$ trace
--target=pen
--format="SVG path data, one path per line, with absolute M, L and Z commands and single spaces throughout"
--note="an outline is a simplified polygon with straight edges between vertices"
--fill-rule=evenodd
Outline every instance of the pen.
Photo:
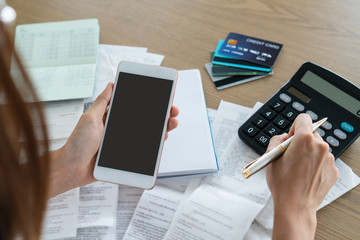
M 257 159 L 251 162 L 244 167 L 243 173 L 243 177 L 246 179 L 248 178 L 265 167 L 273 161 L 280 157 L 285 151 L 290 144 L 293 138 L 293 136 L 292 136 L 282 143 L 267 153 L 263 155 Z M 313 127 L 312 131 L 315 132 L 317 128 L 321 126 L 327 119 L 327 117 L 322 119 L 317 122 L 313 123 Z

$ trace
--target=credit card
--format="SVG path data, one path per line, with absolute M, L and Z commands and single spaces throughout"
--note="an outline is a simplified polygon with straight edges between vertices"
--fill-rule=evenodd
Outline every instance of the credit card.
M 206 65 L 205 63 L 205 68 L 218 91 L 219 90 L 234 86 L 251 81 L 253 81 L 273 74 L 273 72 L 271 72 L 265 75 L 255 75 L 257 76 L 251 75 L 240 75 L 234 76 L 218 77 L 214 77 L 212 74 L 212 63 L 207 63 Z
M 225 76 L 244 75 L 262 75 L 270 73 L 268 72 L 258 71 L 241 68 L 232 67 L 217 65 L 213 64 L 212 67 L 212 75 L 215 76 Z M 211 51 L 211 59 L 213 59 L 215 52 L 216 51 Z
M 227 37 L 218 51 L 219 54 L 228 56 L 236 59 L 243 60 L 262 65 L 271 68 L 275 63 L 282 49 L 283 45 L 279 43 L 272 42 L 267 40 L 257 38 L 240 34 L 231 32 Z
M 225 55 L 219 54 L 219 50 L 224 42 L 224 40 L 220 40 L 219 42 L 212 61 L 213 64 L 227 66 L 233 67 L 242 68 L 253 70 L 269 72 L 271 71 L 271 67 L 267 67 L 262 65 L 239 59 L 236 59 L 232 57 Z
M 253 75 L 251 76 L 258 75 L 265 75 L 270 73 L 268 72 L 256 71 L 240 68 L 230 67 L 218 65 L 212 65 L 212 75 L 215 76 L 225 76 L 244 75 Z

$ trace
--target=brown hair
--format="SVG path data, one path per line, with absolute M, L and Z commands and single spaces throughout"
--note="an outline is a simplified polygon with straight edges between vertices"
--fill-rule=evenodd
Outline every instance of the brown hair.
M 41 233 L 42 225 L 48 194 L 49 162 L 45 155 L 41 157 L 41 153 L 48 148 L 46 129 L 44 123 L 44 118 L 41 106 L 37 99 L 29 79 L 19 58 L 14 49 L 13 42 L 6 30 L 6 26 L 0 20 L 0 49 L 1 53 L 0 62 L 0 239 L 14 239 L 17 235 L 24 239 L 38 239 Z M 33 99 L 32 103 L 25 102 L 22 95 L 19 90 L 20 87 L 29 90 Z M 11 55 L 13 59 L 12 64 L 16 64 L 19 73 L 15 80 L 10 73 L 10 61 Z M 40 130 L 34 129 L 34 123 L 40 126 Z M 41 145 L 38 139 L 42 139 Z

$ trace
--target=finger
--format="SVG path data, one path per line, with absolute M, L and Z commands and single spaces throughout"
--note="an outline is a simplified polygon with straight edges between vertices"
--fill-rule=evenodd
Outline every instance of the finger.
M 328 165 L 330 166 L 332 174 L 332 179 L 333 183 L 335 183 L 339 176 L 339 172 L 338 169 L 335 164 L 335 159 L 334 155 L 330 152 L 328 152 L 328 158 L 327 156 Z
M 180 111 L 178 107 L 174 106 L 172 106 L 171 109 L 170 113 L 170 117 L 177 117 L 179 115 Z
M 320 135 L 319 133 L 315 131 L 314 133 L 314 137 L 315 141 L 319 143 L 319 144 L 323 146 L 323 151 L 325 151 L 329 153 L 330 146 L 329 145 Z M 330 154 L 332 155 L 331 152 Z
M 289 131 L 289 135 L 291 136 L 295 134 L 297 131 L 300 132 L 304 131 L 307 132 L 312 132 L 312 121 L 311 117 L 307 114 L 306 114 L 303 113 L 298 116 L 297 117 L 294 122 Z
M 113 83 L 109 83 L 104 90 L 97 98 L 88 111 L 91 113 L 93 113 L 97 116 L 101 116 L 101 118 L 103 117 L 107 110 L 107 106 L 108 106 L 112 95 L 113 89 Z
M 104 126 L 106 121 L 106 120 L 109 110 L 109 108 L 107 107 L 103 116 L 103 120 L 102 118 L 103 122 Z
M 280 135 L 277 135 L 271 138 L 267 149 L 267 152 L 276 147 L 283 142 L 288 138 L 288 134 L 284 133 Z
M 335 167 L 335 159 L 334 155 L 330 152 L 328 152 L 328 157 L 329 161 L 333 163 Z
M 325 141 L 323 139 L 317 131 L 315 131 L 314 134 L 315 139 L 319 141 Z
M 178 122 L 176 118 L 170 118 L 168 123 L 167 130 L 168 131 L 170 131 L 174 129 L 178 126 Z

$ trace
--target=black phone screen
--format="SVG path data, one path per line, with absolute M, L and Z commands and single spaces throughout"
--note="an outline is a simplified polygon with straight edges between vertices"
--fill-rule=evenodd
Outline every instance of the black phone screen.
M 100 154 L 98 165 L 104 167 L 132 172 L 153 176 L 155 172 L 156 160 L 157 160 L 164 124 L 171 94 L 172 86 L 174 82 L 169 80 L 120 72 L 118 78 L 111 108 Z

